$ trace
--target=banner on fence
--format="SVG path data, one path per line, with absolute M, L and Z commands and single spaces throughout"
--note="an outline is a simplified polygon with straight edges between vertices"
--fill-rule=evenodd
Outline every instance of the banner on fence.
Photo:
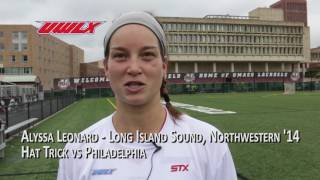
M 196 84 L 209 83 L 222 83 L 235 82 L 233 83 L 242 82 L 251 82 L 255 83 L 262 82 L 295 82 L 300 81 L 301 77 L 302 77 L 300 73 L 292 72 L 222 72 L 203 72 L 199 73 L 167 73 L 167 79 L 169 84 L 185 84 L 192 83 Z M 68 89 L 87 88 L 109 88 L 109 81 L 107 77 L 101 76 L 97 76 L 95 77 L 82 77 L 62 78 L 54 79 L 54 88 L 58 90 Z

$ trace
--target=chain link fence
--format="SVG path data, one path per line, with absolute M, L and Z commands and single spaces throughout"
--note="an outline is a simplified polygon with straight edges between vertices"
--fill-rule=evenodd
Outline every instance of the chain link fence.
M 39 100 L 35 102 L 29 102 L 21 104 L 7 105 L 2 105 L 0 111 L 0 119 L 2 119 L 2 124 L 5 123 L 6 129 L 22 123 L 27 120 L 34 119 L 33 124 L 40 121 L 53 114 L 60 110 L 76 101 L 77 99 L 76 95 L 74 91 L 50 91 L 44 93 L 44 100 Z M 17 132 L 11 132 L 9 135 L 16 133 Z M 29 127 L 32 124 L 28 124 Z

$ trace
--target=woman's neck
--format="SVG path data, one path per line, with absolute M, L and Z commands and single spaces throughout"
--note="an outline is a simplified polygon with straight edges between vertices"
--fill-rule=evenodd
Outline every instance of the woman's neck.
M 144 133 L 155 133 L 160 132 L 165 120 L 165 116 L 166 112 L 160 102 L 160 98 L 149 103 L 139 106 L 134 106 L 122 103 L 117 101 L 117 110 L 113 118 L 113 124 L 117 132 L 128 133 L 134 133 L 138 130 Z

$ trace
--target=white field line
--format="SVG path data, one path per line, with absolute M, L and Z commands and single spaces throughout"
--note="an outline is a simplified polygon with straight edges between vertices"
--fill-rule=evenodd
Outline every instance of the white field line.
M 190 110 L 199 112 L 209 114 L 236 114 L 236 112 L 232 111 L 225 111 L 221 109 L 216 109 L 208 107 L 201 106 L 197 106 L 189 104 L 187 104 L 176 102 L 171 102 L 172 105 L 176 107 Z

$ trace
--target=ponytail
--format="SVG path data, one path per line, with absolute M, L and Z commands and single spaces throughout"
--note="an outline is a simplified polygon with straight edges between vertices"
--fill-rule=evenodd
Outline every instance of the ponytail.
M 182 113 L 176 109 L 172 105 L 170 102 L 170 100 L 166 86 L 166 82 L 164 78 L 161 86 L 160 92 L 161 98 L 162 96 L 165 102 L 165 105 L 169 112 L 174 118 L 178 119 L 181 115 Z

